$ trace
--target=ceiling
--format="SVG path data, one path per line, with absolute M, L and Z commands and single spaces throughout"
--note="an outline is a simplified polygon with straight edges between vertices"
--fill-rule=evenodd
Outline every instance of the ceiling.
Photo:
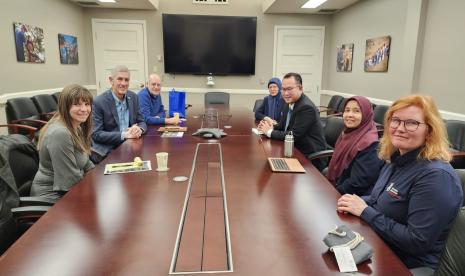
M 351 5 L 361 0 L 328 0 L 319 7 L 315 9 L 301 9 L 301 6 L 308 0 L 262 0 L 262 8 L 264 13 L 294 13 L 317 14 L 329 14 L 334 13 Z M 177 1 L 175 0 L 116 0 L 116 3 L 101 3 L 96 0 L 69 0 L 83 7 L 110 8 L 133 9 L 153 10 L 157 10 L 159 5 L 159 1 Z M 233 1 L 235 0 L 228 0 Z
M 100 8 L 108 8 L 131 9 L 154 10 L 158 10 L 158 0 L 116 0 L 116 3 L 102 3 L 97 0 L 69 0 L 83 7 Z
M 301 6 L 308 1 L 306 0 L 265 0 L 263 5 L 263 9 L 264 13 L 294 13 L 317 14 L 329 14 L 334 13 L 351 5 L 361 0 L 328 0 L 324 3 L 318 7 L 314 9 L 302 9 Z

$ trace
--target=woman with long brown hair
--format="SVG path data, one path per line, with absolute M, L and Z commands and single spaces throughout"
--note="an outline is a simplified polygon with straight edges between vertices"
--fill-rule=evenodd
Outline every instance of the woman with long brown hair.
M 69 85 L 64 88 L 59 97 L 58 106 L 58 110 L 48 123 L 41 130 L 38 145 L 40 162 L 38 171 L 33 181 L 31 189 L 31 195 L 58 199 L 72 187 L 77 182 L 82 179 L 85 173 L 94 167 L 93 163 L 89 159 L 91 143 L 92 120 L 91 116 L 92 102 L 93 98 L 91 93 L 85 88 L 79 85 Z

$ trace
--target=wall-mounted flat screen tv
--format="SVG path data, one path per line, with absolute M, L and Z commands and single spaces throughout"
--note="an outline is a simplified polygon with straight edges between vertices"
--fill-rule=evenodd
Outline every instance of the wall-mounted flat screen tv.
M 163 26 L 164 63 L 165 73 L 179 74 L 226 75 L 255 75 L 256 34 L 256 29 L 257 17 L 219 16 L 182 15 L 174 14 L 163 14 L 162 22 Z

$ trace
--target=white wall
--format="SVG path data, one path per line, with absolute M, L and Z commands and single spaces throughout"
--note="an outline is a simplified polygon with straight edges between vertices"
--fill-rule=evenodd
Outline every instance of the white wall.
M 432 96 L 440 109 L 458 113 L 465 113 L 464 102 L 464 86 L 462 81 L 465 70 L 465 38 L 462 33 L 465 25 L 465 0 L 449 0 L 445 1 L 431 0 L 363 0 L 335 15 L 332 22 L 330 50 L 326 52 L 327 68 L 327 84 L 323 88 L 328 90 L 351 94 L 356 94 L 381 99 L 392 100 L 411 93 L 417 93 L 428 94 Z M 388 73 L 372 73 L 364 72 L 363 65 L 366 39 L 390 34 L 392 39 Z M 336 47 L 346 43 L 354 43 L 353 71 L 349 73 L 336 72 Z
M 257 16 L 256 70 L 255 75 L 249 76 L 215 76 L 215 89 L 266 89 L 267 80 L 272 77 L 273 63 L 274 25 L 297 25 L 301 26 L 312 25 L 329 27 L 331 20 L 331 16 L 321 15 L 311 16 L 299 14 L 289 14 L 277 15 L 263 14 L 261 7 L 262 0 L 235 0 L 226 5 L 197 5 L 189 1 L 161 0 L 158 11 L 139 11 L 135 10 L 127 11 L 115 9 L 87 9 L 85 13 L 87 28 L 91 28 L 90 24 L 91 18 L 131 19 L 146 20 L 148 37 L 148 68 L 151 73 L 156 66 L 156 73 L 164 74 L 163 62 L 157 60 L 157 55 L 163 55 L 162 14 L 164 13 L 241 16 Z M 206 88 L 206 76 L 180 75 L 167 75 L 163 79 L 165 87 L 177 87 Z
M 267 79 L 272 75 L 273 53 L 273 29 L 275 25 L 314 25 L 325 26 L 326 37 L 322 89 L 364 95 L 374 98 L 391 100 L 415 91 L 432 95 L 441 109 L 459 113 L 465 113 L 463 106 L 463 86 L 462 81 L 465 70 L 465 40 L 462 29 L 465 24 L 465 0 L 364 0 L 332 16 L 293 14 L 282 15 L 262 14 L 260 6 L 262 0 L 233 0 L 225 9 L 223 5 L 193 5 L 191 1 L 160 0 L 159 11 L 96 9 L 83 9 L 67 0 L 17 0 L 13 1 L 1 0 L 0 29 L 2 65 L 0 69 L 0 94 L 58 88 L 74 82 L 90 86 L 95 83 L 95 77 L 91 37 L 91 18 L 113 18 L 147 20 L 149 72 L 156 68 L 159 73 L 163 73 L 163 63 L 156 60 L 156 56 L 162 51 L 161 13 L 211 14 L 257 16 L 258 20 L 256 75 L 248 77 L 216 77 L 217 88 L 265 91 Z M 43 28 L 45 34 L 46 64 L 20 63 L 16 61 L 12 22 L 22 22 Z M 365 39 L 391 34 L 392 39 L 389 69 L 387 73 L 364 73 L 363 66 Z M 79 65 L 60 65 L 57 36 L 58 32 L 78 36 L 79 52 Z M 336 47 L 341 44 L 355 42 L 353 68 L 352 73 L 336 73 Z M 193 76 L 165 76 L 165 87 L 191 87 L 202 90 L 206 88 L 205 77 Z M 237 96 L 243 105 L 252 106 L 254 99 L 262 96 Z M 193 100 L 200 101 L 200 97 Z
M 444 1 L 430 0 L 427 9 L 425 32 L 418 85 L 418 91 L 432 96 L 440 108 L 460 113 L 465 114 L 465 35 L 464 31 L 465 25 L 465 1 L 461 0 L 450 0 Z
M 88 71 L 89 66 L 88 59 L 88 53 L 92 50 L 87 48 L 88 44 L 84 34 L 89 31 L 84 27 L 83 9 L 69 1 L 59 0 L 42 0 L 38 1 L 26 0 L 17 0 L 11 1 L 1 0 L 0 19 L 0 36 L 1 40 L 0 53 L 2 60 L 2 66 L 0 66 L 0 94 L 24 91 L 46 89 L 61 87 L 71 83 L 77 83 L 85 85 L 89 84 Z M 42 28 L 44 32 L 45 54 L 45 63 L 41 64 L 17 62 L 16 57 L 13 26 L 13 22 L 18 22 Z M 60 64 L 59 56 L 58 33 L 72 35 L 78 37 L 79 65 L 64 65 Z
M 333 19 L 331 38 L 330 49 L 325 56 L 328 62 L 327 74 L 328 82 L 325 89 L 380 98 L 386 98 L 393 99 L 406 93 L 405 84 L 402 69 L 403 64 L 402 55 L 404 40 L 404 28 L 406 20 L 406 13 L 407 1 L 403 0 L 368 0 L 362 1 L 335 15 Z M 389 62 L 388 72 L 384 73 L 374 72 L 364 72 L 364 62 L 366 43 L 366 39 L 380 37 L 386 35 L 391 35 L 391 54 Z M 336 47 L 348 43 L 354 43 L 352 72 L 336 72 Z

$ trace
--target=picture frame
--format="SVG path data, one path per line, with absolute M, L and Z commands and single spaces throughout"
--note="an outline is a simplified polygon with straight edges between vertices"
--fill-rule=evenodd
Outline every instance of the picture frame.
M 43 29 L 41 28 L 30 25 L 17 22 L 14 22 L 13 24 L 15 44 L 16 48 L 16 56 L 18 62 L 33 63 L 45 63 L 45 57 L 44 34 Z
M 391 36 L 384 36 L 382 37 L 374 38 L 366 40 L 366 47 L 364 65 L 364 72 L 387 72 L 388 68 L 390 52 Z
M 79 64 L 78 50 L 77 37 L 71 35 L 63 34 L 58 34 L 59 53 L 60 57 L 60 63 L 63 64 Z
M 354 45 L 353 43 L 350 43 L 346 44 L 342 44 L 341 46 L 337 47 L 337 61 L 336 68 L 337 72 L 351 72 L 352 70 L 353 53 Z

